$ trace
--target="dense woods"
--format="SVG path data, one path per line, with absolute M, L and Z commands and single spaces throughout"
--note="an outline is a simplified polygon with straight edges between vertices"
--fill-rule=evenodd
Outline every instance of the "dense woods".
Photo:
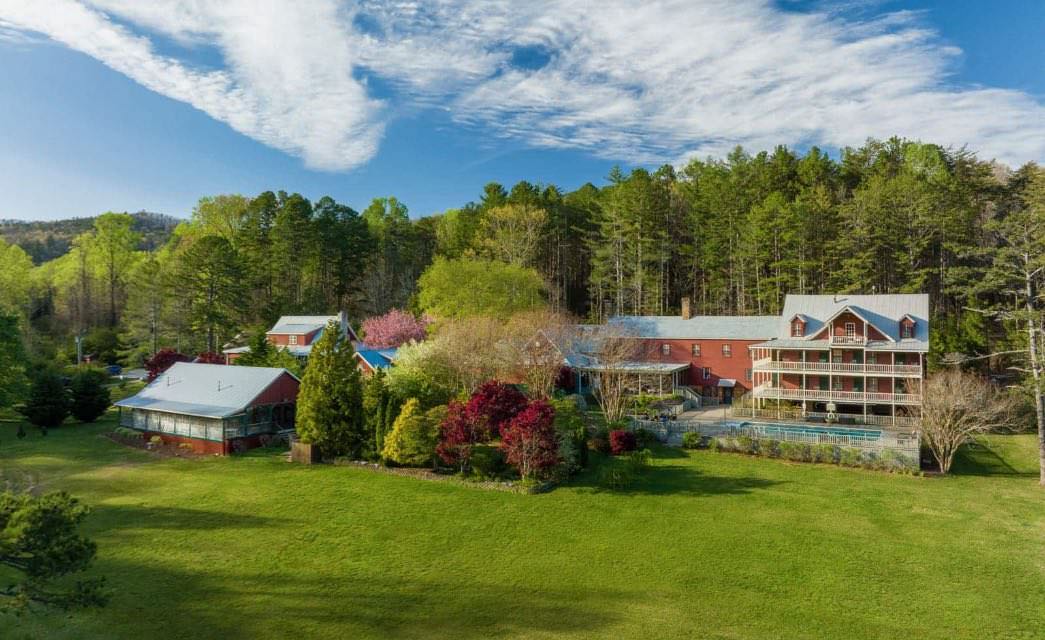
M 1013 242 L 1005 221 L 1043 218 L 1043 171 L 1032 164 L 1015 170 L 979 159 L 970 152 L 891 138 L 842 151 L 836 160 L 814 147 L 802 155 L 784 147 L 752 155 L 738 148 L 725 159 L 694 160 L 682 168 L 614 170 L 604 180 L 566 193 L 554 185 L 489 183 L 473 202 L 437 215 L 414 218 L 396 197 L 377 198 L 361 212 L 325 196 L 314 203 L 296 193 L 266 192 L 253 196 L 219 195 L 202 198 L 187 220 L 162 237 L 141 215 L 103 214 L 71 239 L 62 255 L 40 262 L 41 246 L 54 243 L 40 229 L 0 248 L 0 307 L 19 318 L 31 355 L 73 359 L 75 334 L 84 336 L 84 351 L 101 360 L 136 365 L 164 346 L 187 352 L 215 351 L 231 340 L 245 341 L 282 314 L 348 312 L 355 322 L 400 307 L 439 316 L 504 315 L 545 306 L 597 322 L 613 314 L 672 314 L 686 295 L 701 314 L 775 314 L 788 293 L 849 292 L 929 292 L 934 325 L 934 363 L 950 352 L 974 356 L 1028 349 L 1026 324 L 1040 314 L 1039 271 L 1026 283 L 999 272 L 996 261 Z M 1042 237 L 1028 238 L 1034 263 L 1041 262 Z M 996 371 L 1010 361 L 985 358 L 973 362 Z

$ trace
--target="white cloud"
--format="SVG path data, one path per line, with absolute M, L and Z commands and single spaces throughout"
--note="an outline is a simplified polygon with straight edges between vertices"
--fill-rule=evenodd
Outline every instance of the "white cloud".
M 1027 94 L 1004 89 L 955 86 L 949 73 L 961 53 L 923 26 L 921 15 L 901 11 L 872 19 L 845 18 L 843 11 L 785 12 L 765 1 L 607 0 L 589 4 L 574 0 L 431 0 L 424 2 L 362 0 L 347 6 L 328 0 L 294 3 L 101 0 L 45 4 L 0 0 L 0 22 L 39 32 L 98 59 L 157 92 L 191 104 L 257 140 L 302 157 L 310 167 L 345 170 L 364 163 L 375 153 L 386 121 L 397 108 L 437 107 L 447 109 L 458 122 L 538 147 L 581 149 L 604 158 L 636 162 L 677 161 L 691 155 L 720 155 L 736 144 L 759 150 L 781 144 L 859 145 L 868 137 L 905 136 L 974 150 L 1013 164 L 1045 158 L 1045 107 Z M 207 71 L 158 53 L 144 33 L 159 33 L 188 47 L 207 45 L 221 50 L 225 68 Z M 389 105 L 375 100 L 357 77 L 364 71 L 396 87 Z M 517 64 L 512 55 L 522 47 L 545 54 L 541 65 Z

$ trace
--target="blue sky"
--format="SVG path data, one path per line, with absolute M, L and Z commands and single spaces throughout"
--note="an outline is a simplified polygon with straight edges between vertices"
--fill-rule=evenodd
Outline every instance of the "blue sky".
M 195 3 L 61 0 L 45 3 L 0 0 L 0 183 L 4 189 L 0 218 L 42 219 L 92 215 L 105 210 L 152 210 L 185 218 L 201 195 L 283 189 L 316 198 L 327 194 L 360 210 L 376 196 L 395 195 L 421 216 L 473 201 L 487 181 L 555 183 L 569 190 L 589 181 L 600 183 L 613 165 L 648 166 L 722 153 L 737 143 L 756 151 L 779 143 L 802 149 L 814 143 L 829 149 L 895 133 L 970 148 L 1012 164 L 1045 160 L 1044 2 L 948 0 L 913 2 L 651 2 L 639 13 L 630 13 L 631 3 L 545 3 L 444 2 L 413 10 L 377 2 L 346 3 L 324 0 L 262 10 L 230 0 L 204 15 Z

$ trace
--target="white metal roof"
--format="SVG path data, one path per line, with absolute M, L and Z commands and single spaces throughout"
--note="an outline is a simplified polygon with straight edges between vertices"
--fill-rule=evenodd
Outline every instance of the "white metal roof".
M 834 295 L 786 295 L 783 311 L 773 335 L 780 339 L 792 339 L 790 333 L 790 319 L 799 314 L 806 317 L 806 336 L 813 336 L 821 330 L 829 319 L 847 308 L 866 320 L 890 338 L 894 349 L 927 350 L 929 340 L 929 294 L 878 294 L 872 295 L 838 294 Z M 914 339 L 900 339 L 899 322 L 905 315 L 916 321 Z
M 647 338 L 680 339 L 763 340 L 776 336 L 780 320 L 780 316 L 694 316 L 686 320 L 679 316 L 618 316 L 610 319 L 609 324 L 621 324 L 634 333 L 635 337 Z
M 591 361 L 576 363 L 573 367 L 584 371 L 613 371 L 633 373 L 664 374 L 669 374 L 689 368 L 690 363 L 673 363 L 634 361 L 621 362 L 615 365 L 603 364 Z
M 184 414 L 202 417 L 225 418 L 241 412 L 259 395 L 283 374 L 292 375 L 284 369 L 276 368 L 190 363 L 176 363 L 136 395 L 117 402 L 116 406 Z
M 276 323 L 267 333 L 272 334 L 306 334 L 323 328 L 330 322 L 335 322 L 340 323 L 341 319 L 339 315 L 324 315 L 320 316 L 282 316 Z

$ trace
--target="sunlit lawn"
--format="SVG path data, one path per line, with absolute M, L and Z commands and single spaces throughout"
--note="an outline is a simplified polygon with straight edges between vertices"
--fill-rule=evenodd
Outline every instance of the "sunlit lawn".
M 954 478 L 917 478 L 704 452 L 659 449 L 655 468 L 632 490 L 621 493 L 600 490 L 586 477 L 541 496 L 516 495 L 339 467 L 299 467 L 265 455 L 203 460 L 159 459 L 115 444 L 100 436 L 114 425 L 109 422 L 91 426 L 70 425 L 17 442 L 14 423 L 0 424 L 0 466 L 9 477 L 30 474 L 46 487 L 66 489 L 94 506 L 86 530 L 100 544 L 95 573 L 106 576 L 115 594 L 109 607 L 99 611 L 0 618 L 1 638 L 458 638 L 524 637 L 673 638 L 1045 638 L 1045 491 L 1038 489 L 1032 436 L 995 437 L 992 449 L 963 457 Z

